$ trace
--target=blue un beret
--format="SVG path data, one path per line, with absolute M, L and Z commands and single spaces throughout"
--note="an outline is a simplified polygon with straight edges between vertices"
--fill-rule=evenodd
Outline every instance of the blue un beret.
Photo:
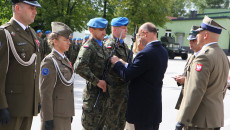
M 48 34 L 52 32 L 49 30 L 44 32 L 46 33 L 44 34 Z
M 36 33 L 38 33 L 43 32 L 41 30 L 37 30 Z
M 92 18 L 94 19 L 90 19 L 90 20 L 87 24 L 87 26 L 94 28 L 106 28 L 108 23 L 109 22 L 105 19 L 103 18 Z
M 77 39 L 75 38 L 73 38 L 73 41 Z
M 88 39 L 89 39 L 89 35 L 88 35 L 83 38 Z
M 127 26 L 129 22 L 129 19 L 125 17 L 119 17 L 117 18 L 113 18 L 111 22 L 111 25 L 114 26 Z
M 78 41 L 82 40 L 82 38 L 77 38 L 77 42 Z

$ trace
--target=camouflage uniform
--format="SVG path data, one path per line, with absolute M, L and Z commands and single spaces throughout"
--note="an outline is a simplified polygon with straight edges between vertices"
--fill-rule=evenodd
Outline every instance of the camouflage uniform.
M 70 48 L 69 46 L 70 54 L 70 61 L 73 65 L 75 63 L 75 59 L 76 60 L 81 47 L 82 46 L 77 43 L 73 44 L 75 43 L 71 44 Z
M 41 44 L 40 42 L 39 48 L 41 55 L 41 60 L 45 58 L 44 57 L 50 53 L 51 53 L 51 49 L 48 44 L 47 38 L 46 36 Z
M 82 126 L 87 130 L 100 130 L 102 129 L 104 125 L 105 111 L 106 96 L 101 95 L 98 102 L 97 107 L 99 109 L 94 109 L 94 105 L 99 92 L 101 90 L 98 86 L 97 88 L 97 83 L 102 79 L 103 73 L 109 54 L 104 46 L 101 47 L 97 42 L 97 41 L 92 38 L 82 47 L 81 48 L 78 57 L 74 65 L 74 69 L 76 73 L 77 73 L 86 80 L 86 85 L 83 94 L 83 105 L 82 110 L 83 108 L 82 119 Z M 108 88 L 108 83 L 107 86 Z
M 111 72 L 112 78 L 114 83 L 113 86 L 109 89 L 108 90 L 110 98 L 107 100 L 107 109 L 108 111 L 106 117 L 105 125 L 104 129 L 113 130 L 124 130 L 125 124 L 126 121 L 125 116 L 127 105 L 127 89 L 128 83 L 125 81 L 118 75 L 114 72 Z M 128 55 L 129 51 L 128 47 L 125 43 L 121 44 L 119 43 L 118 47 L 115 52 L 114 55 L 115 55 L 123 60 L 127 62 L 128 58 Z M 113 49 L 116 41 L 114 37 L 112 37 L 106 41 L 105 45 L 109 51 L 110 53 Z

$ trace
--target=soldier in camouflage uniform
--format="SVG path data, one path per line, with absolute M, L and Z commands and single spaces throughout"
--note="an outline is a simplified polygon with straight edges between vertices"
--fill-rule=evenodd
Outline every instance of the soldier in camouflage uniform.
M 88 27 L 89 25 L 89 30 L 92 35 L 92 36 L 81 48 L 77 59 L 74 65 L 74 69 L 76 73 L 77 73 L 86 80 L 86 85 L 83 94 L 83 105 L 82 110 L 83 108 L 82 119 L 82 125 L 84 129 L 89 130 L 102 130 L 103 126 L 104 126 L 105 110 L 106 97 L 101 94 L 98 101 L 97 107 L 95 109 L 94 107 L 98 94 L 101 90 L 102 88 L 104 93 L 105 92 L 107 87 L 108 87 L 107 80 L 102 80 L 103 72 L 105 68 L 105 66 L 109 56 L 109 54 L 107 51 L 106 47 L 104 47 L 102 41 L 106 32 L 105 32 L 108 22 L 106 19 L 100 18 L 95 18 L 90 20 L 87 24 Z
M 79 42 L 78 44 L 79 40 L 78 38 L 77 41 L 77 43 L 73 42 L 70 47 L 69 49 L 70 53 L 70 60 L 72 64 L 74 64 L 76 59 L 77 59 L 77 57 L 81 47 L 81 45 Z
M 41 55 L 41 60 L 45 58 L 44 57 L 50 53 L 51 51 L 51 49 L 48 44 L 47 39 L 48 35 L 52 32 L 49 30 L 45 32 L 46 36 L 43 40 L 44 41 L 40 44 L 39 48 Z
M 112 87 L 108 89 L 109 95 L 110 96 L 108 100 L 107 101 L 107 109 L 108 111 L 106 117 L 105 128 L 103 129 L 114 130 L 124 130 L 125 124 L 126 121 L 125 116 L 127 105 L 127 87 L 128 85 L 126 81 L 125 81 L 118 75 L 114 72 L 112 72 L 112 78 L 114 83 Z M 127 45 L 125 44 L 123 40 L 126 36 L 127 30 L 128 32 L 127 26 L 129 22 L 129 20 L 125 17 L 120 17 L 112 19 L 111 23 L 112 29 L 112 36 L 106 41 L 105 45 L 110 52 L 112 51 L 115 46 L 116 42 L 116 39 L 121 37 L 120 41 L 114 55 L 115 55 L 123 60 L 127 62 L 128 60 L 128 56 L 129 50 Z

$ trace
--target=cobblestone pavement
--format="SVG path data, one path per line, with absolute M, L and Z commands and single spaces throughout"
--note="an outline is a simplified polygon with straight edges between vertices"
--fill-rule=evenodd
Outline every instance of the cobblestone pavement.
M 182 60 L 178 57 L 177 57 L 173 60 L 169 60 L 168 65 L 168 66 L 164 79 L 163 89 L 162 93 L 163 105 L 163 119 L 161 124 L 160 125 L 160 130 L 171 130 L 175 129 L 176 119 L 177 113 L 178 111 L 174 109 L 176 102 L 180 92 L 181 87 L 178 87 L 172 77 L 177 75 L 182 74 L 186 61 Z M 74 96 L 75 98 L 75 117 L 74 115 L 72 126 L 72 130 L 80 130 L 82 129 L 81 122 L 81 115 L 82 109 L 81 111 L 82 103 L 82 92 L 85 85 L 85 80 L 83 79 L 78 75 L 76 75 L 75 80 Z M 225 127 L 220 130 L 230 130 L 230 92 L 228 89 L 224 100 L 225 104 Z M 31 130 L 40 130 L 40 114 L 39 116 L 35 117 L 34 118 Z

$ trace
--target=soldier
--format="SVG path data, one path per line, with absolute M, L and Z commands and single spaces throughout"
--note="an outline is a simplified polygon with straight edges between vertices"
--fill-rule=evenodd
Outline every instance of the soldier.
M 38 30 L 36 31 L 39 42 L 39 46 L 43 41 L 42 36 L 42 31 L 40 30 Z
M 127 105 L 127 86 L 128 86 L 127 82 L 122 79 L 119 75 L 114 72 L 112 72 L 112 79 L 114 80 L 114 84 L 108 90 L 110 98 L 107 101 L 108 112 L 106 117 L 105 128 L 105 129 L 124 130 L 125 124 L 126 121 L 125 116 Z M 123 40 L 126 36 L 127 30 L 128 32 L 127 26 L 129 22 L 128 18 L 124 17 L 120 17 L 112 19 L 111 23 L 112 29 L 112 36 L 106 41 L 105 45 L 109 51 L 110 52 L 112 51 L 115 46 L 116 42 L 116 39 L 120 38 L 121 34 L 121 38 L 114 54 L 115 55 L 120 58 L 126 62 L 128 61 L 128 57 L 129 51 L 127 44 Z
M 52 29 L 52 33 L 48 36 L 48 43 L 52 48 L 52 52 L 44 58 L 41 64 L 40 84 L 41 100 L 42 107 L 41 110 L 41 119 L 42 123 L 41 126 L 41 130 L 71 130 L 72 115 L 74 117 L 74 104 L 73 85 L 74 77 L 73 73 L 73 69 L 68 59 L 65 55 L 64 52 L 68 50 L 70 43 L 69 35 L 73 32 L 68 26 L 63 23 L 59 22 L 51 22 Z
M 41 59 L 45 59 L 43 58 L 51 52 L 51 49 L 48 45 L 47 38 L 51 32 L 52 31 L 48 30 L 46 31 L 45 32 L 46 37 L 44 38 L 42 43 L 41 43 L 39 47 L 41 54 Z
M 83 38 L 85 39 L 83 43 L 84 44 L 88 41 L 89 37 L 89 35 L 88 35 Z
M 83 94 L 83 105 L 82 110 L 83 108 L 82 119 L 82 125 L 84 129 L 89 130 L 100 130 L 102 129 L 104 125 L 105 110 L 105 105 L 107 97 L 101 95 L 99 98 L 98 103 L 96 108 L 94 108 L 94 105 L 96 101 L 98 94 L 101 89 L 105 92 L 108 84 L 106 79 L 106 81 L 102 79 L 103 73 L 109 54 L 107 51 L 106 47 L 103 46 L 103 42 L 102 41 L 105 35 L 105 30 L 107 26 L 108 22 L 106 19 L 100 18 L 92 18 L 87 24 L 88 27 L 91 34 L 90 38 L 84 45 L 81 49 L 79 53 L 78 57 L 74 65 L 74 69 L 76 73 L 77 73 L 86 80 L 86 85 Z M 108 75 L 106 75 L 106 78 L 108 78 Z
M 75 42 L 71 45 L 69 49 L 70 53 L 70 60 L 72 64 L 74 64 L 76 60 L 81 47 L 81 43 L 80 42 L 81 38 L 77 38 L 77 42 L 75 44 Z M 74 39 L 76 39 L 75 37 Z
M 177 118 L 176 130 L 182 130 L 183 127 L 189 130 L 220 130 L 220 127 L 223 127 L 224 119 L 224 107 L 223 105 L 224 91 L 226 87 L 229 69 L 229 63 L 228 59 L 226 55 L 217 43 L 222 30 L 222 29 L 226 29 L 220 25 L 212 19 L 205 15 L 200 28 L 196 30 L 198 32 L 197 36 L 197 45 L 202 48 L 195 58 L 190 66 L 186 71 L 184 94 Z
M 104 42 L 106 42 L 108 40 L 109 36 L 105 36 L 104 38 Z
M 178 86 L 182 86 L 182 87 L 177 103 L 175 109 L 178 109 L 179 110 L 182 99 L 183 98 L 184 88 L 185 87 L 187 86 L 184 86 L 184 82 L 186 75 L 186 71 L 190 66 L 192 63 L 192 62 L 197 54 L 198 54 L 201 48 L 201 47 L 197 45 L 197 37 L 196 39 L 197 32 L 195 30 L 199 28 L 198 26 L 193 26 L 191 29 L 189 37 L 187 38 L 189 41 L 190 49 L 194 51 L 194 54 L 190 56 L 190 57 L 186 64 L 184 69 L 184 73 L 181 75 L 175 76 L 174 79 L 177 83 Z
M 76 38 L 73 38 L 73 44 L 76 44 Z
M 36 8 L 41 7 L 39 3 L 35 0 L 25 1 L 27 0 L 12 0 L 13 16 L 9 22 L 5 24 L 0 27 L 0 56 L 1 54 L 0 63 L 1 67 L 0 68 L 0 130 L 30 130 L 33 118 L 35 116 L 39 113 L 39 100 L 40 102 L 39 93 L 39 87 L 38 81 L 40 70 L 40 55 L 38 47 L 38 39 L 35 31 L 28 25 L 34 22 L 34 19 L 37 13 Z

